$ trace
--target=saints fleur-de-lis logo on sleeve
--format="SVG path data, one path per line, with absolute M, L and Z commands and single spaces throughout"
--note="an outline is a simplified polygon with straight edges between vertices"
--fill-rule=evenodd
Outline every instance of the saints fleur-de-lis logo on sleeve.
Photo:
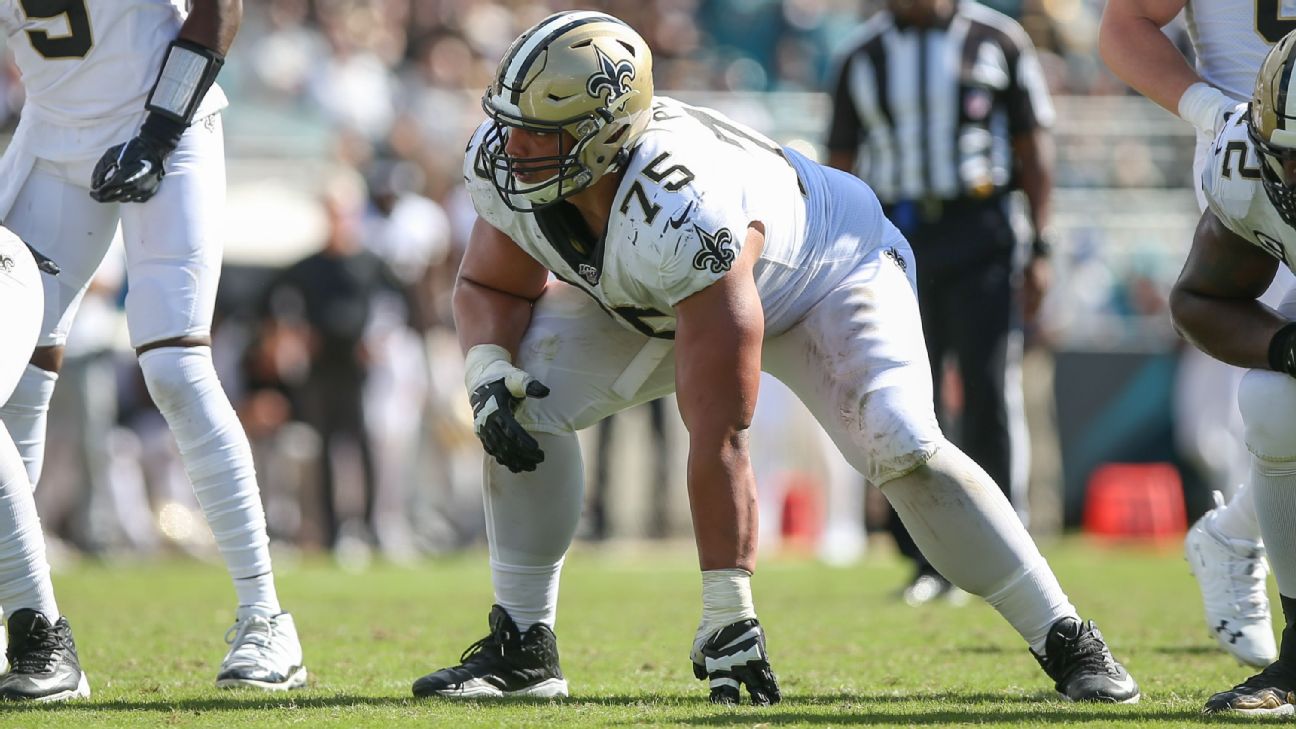
M 693 267 L 701 271 L 709 269 L 713 273 L 721 273 L 730 269 L 735 258 L 732 235 L 728 229 L 722 228 L 712 235 L 694 224 L 694 229 L 698 235 L 702 248 L 694 257 L 692 263 Z
M 608 92 L 606 101 L 610 103 L 630 91 L 630 83 L 635 77 L 635 69 L 633 64 L 628 58 L 614 63 L 610 57 L 599 47 L 595 46 L 596 55 L 599 65 L 599 70 L 587 79 L 587 91 L 591 97 L 599 98 L 605 88 Z

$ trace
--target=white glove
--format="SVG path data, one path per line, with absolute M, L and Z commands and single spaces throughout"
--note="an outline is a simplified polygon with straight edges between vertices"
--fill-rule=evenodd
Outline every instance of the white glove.
M 524 371 L 513 366 L 509 352 L 498 345 L 482 344 L 471 348 L 465 358 L 465 381 L 474 415 L 474 429 L 486 452 L 512 472 L 533 471 L 545 458 L 537 442 L 518 422 L 514 416 L 516 409 L 526 397 L 543 398 L 549 394 L 549 388 Z
M 1213 139 L 1233 112 L 1238 102 L 1226 96 L 1218 89 L 1204 82 L 1196 82 L 1186 89 L 1178 103 L 1178 115 L 1200 131 L 1207 134 Z

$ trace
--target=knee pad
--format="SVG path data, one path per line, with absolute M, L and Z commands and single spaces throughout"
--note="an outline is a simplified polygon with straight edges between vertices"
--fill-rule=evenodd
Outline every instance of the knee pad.
M 1257 457 L 1264 460 L 1279 462 L 1296 460 L 1296 380 L 1287 374 L 1264 370 L 1252 369 L 1242 377 L 1238 391 L 1238 404 L 1244 423 L 1244 439 L 1248 449 Z
M 853 447 L 850 452 L 843 448 L 844 454 L 853 465 L 864 474 L 869 483 L 879 486 L 908 473 L 927 462 L 944 441 L 931 402 L 917 402 L 900 387 L 886 387 L 862 395 L 858 412 L 858 431 L 852 434 Z

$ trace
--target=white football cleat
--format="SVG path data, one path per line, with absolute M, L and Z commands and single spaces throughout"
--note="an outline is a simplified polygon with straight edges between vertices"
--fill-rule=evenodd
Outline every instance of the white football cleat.
M 303 664 L 303 654 L 291 615 L 285 612 L 268 618 L 260 615 L 251 615 L 235 623 L 226 633 L 226 641 L 231 646 L 223 661 L 215 683 L 220 688 L 249 687 L 275 691 L 299 688 L 306 684 L 307 671 Z
M 1214 528 L 1214 519 L 1218 509 L 1224 505 L 1222 496 L 1217 490 L 1214 494 L 1216 507 L 1202 516 L 1189 530 L 1185 540 L 1185 557 L 1201 591 L 1208 627 L 1222 648 L 1244 664 L 1263 668 L 1276 660 L 1278 653 L 1272 628 L 1266 581 L 1268 572 L 1263 543 L 1225 537 Z

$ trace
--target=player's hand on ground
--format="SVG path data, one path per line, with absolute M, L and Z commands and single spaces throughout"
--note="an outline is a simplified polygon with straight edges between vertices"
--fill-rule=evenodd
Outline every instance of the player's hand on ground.
M 92 173 L 90 194 L 97 202 L 144 202 L 150 199 L 157 191 L 165 173 L 164 166 L 165 151 L 161 146 L 146 138 L 138 136 L 125 143 L 117 145 L 107 150 L 97 163 Z
M 741 701 L 741 689 L 745 687 L 754 706 L 776 704 L 782 699 L 776 676 L 770 666 L 763 630 L 756 619 L 748 619 L 731 624 L 722 628 L 694 650 L 692 658 L 695 678 L 709 681 L 711 703 L 736 704 Z
M 512 472 L 534 471 L 544 459 L 544 453 L 537 442 L 516 419 L 515 411 L 527 397 L 542 398 L 549 394 L 549 388 L 524 371 L 513 366 L 504 350 L 493 345 L 480 345 L 470 352 L 467 361 L 467 384 L 474 417 L 474 429 L 486 452 Z

